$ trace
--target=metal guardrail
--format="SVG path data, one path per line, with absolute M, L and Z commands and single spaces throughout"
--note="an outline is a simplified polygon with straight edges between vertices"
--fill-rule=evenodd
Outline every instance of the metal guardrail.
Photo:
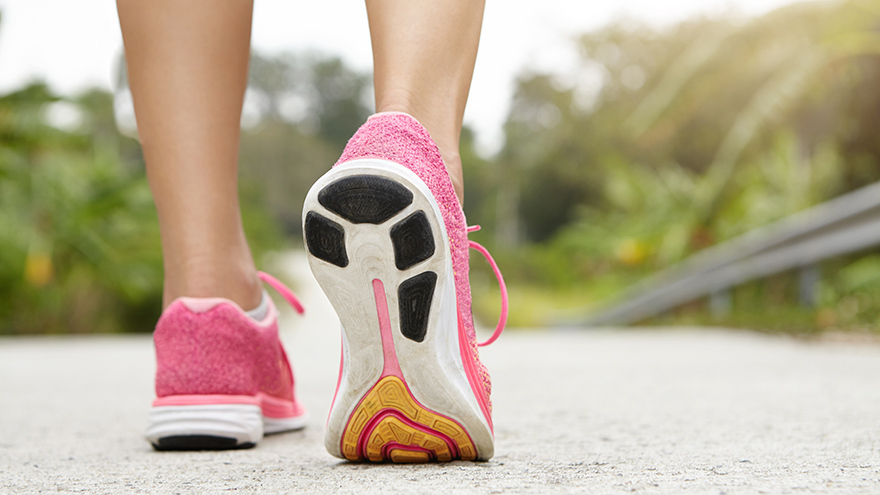
M 571 318 L 561 324 L 589 326 L 630 324 L 660 314 L 680 305 L 702 297 L 715 295 L 713 306 L 723 306 L 727 303 L 723 295 L 733 286 L 752 280 L 795 268 L 802 268 L 802 282 L 818 280 L 815 262 L 880 245 L 880 183 L 875 183 L 698 253 L 681 263 L 646 279 L 625 291 L 602 309 L 586 316 Z M 809 299 L 808 288 L 802 283 L 802 299 Z

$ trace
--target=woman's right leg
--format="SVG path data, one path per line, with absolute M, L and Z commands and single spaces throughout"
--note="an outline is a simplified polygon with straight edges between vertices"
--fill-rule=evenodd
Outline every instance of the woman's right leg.
M 139 134 L 147 166 L 147 173 L 159 215 L 165 272 L 164 306 L 179 297 L 225 297 L 248 311 L 260 304 L 262 290 L 242 226 L 237 189 L 237 170 L 241 109 L 247 80 L 253 0 L 149 0 L 116 0 L 124 41 L 129 80 L 134 99 Z

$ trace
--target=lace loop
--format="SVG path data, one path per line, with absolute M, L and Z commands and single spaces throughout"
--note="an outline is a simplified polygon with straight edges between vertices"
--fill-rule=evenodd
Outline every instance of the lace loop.
M 304 307 L 292 290 L 276 278 L 264 272 L 260 271 L 258 273 L 259 278 L 273 288 L 286 299 L 291 306 L 300 314 L 304 313 Z
M 485 342 L 476 344 L 481 347 L 489 345 L 496 341 L 503 331 L 506 325 L 508 314 L 508 298 L 507 289 L 499 267 L 485 247 L 474 241 L 468 239 L 469 247 L 477 251 L 484 256 L 489 263 L 498 281 L 501 294 L 501 311 L 495 331 Z M 467 228 L 468 233 L 474 232 L 480 230 L 480 226 L 476 225 Z

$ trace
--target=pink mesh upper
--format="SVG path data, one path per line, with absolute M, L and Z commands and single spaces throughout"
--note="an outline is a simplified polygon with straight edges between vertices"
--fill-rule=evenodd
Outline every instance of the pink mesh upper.
M 469 267 L 469 249 L 465 217 L 442 159 L 439 149 L 427 131 L 415 118 L 403 113 L 381 113 L 372 116 L 351 138 L 335 167 L 357 158 L 378 158 L 395 162 L 411 170 L 427 185 L 440 208 L 450 243 L 450 248 L 460 320 L 459 332 L 464 332 L 470 347 L 470 352 L 462 352 L 463 359 L 472 359 L 481 380 L 483 397 L 490 408 L 491 381 L 485 366 L 480 362 L 471 309 L 471 295 L 468 275 Z
M 277 311 L 271 301 L 267 318 L 258 323 L 249 318 L 232 302 L 220 299 L 212 300 L 215 304 L 209 308 L 198 307 L 194 310 L 187 306 L 186 298 L 175 300 L 164 312 L 157 325 L 154 336 L 157 359 L 156 392 L 159 398 L 175 395 L 256 395 L 261 392 L 270 396 L 295 402 L 293 391 L 294 384 L 292 372 L 278 335 Z

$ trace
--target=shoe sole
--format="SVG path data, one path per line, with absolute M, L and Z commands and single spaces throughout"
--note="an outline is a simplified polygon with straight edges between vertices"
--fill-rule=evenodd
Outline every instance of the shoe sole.
M 307 414 L 294 417 L 275 417 L 267 415 L 265 409 L 284 401 L 277 399 L 243 398 L 239 396 L 229 396 L 223 404 L 224 396 L 174 396 L 156 400 L 158 404 L 190 403 L 185 405 L 155 405 L 151 408 L 145 437 L 157 451 L 229 450 L 251 448 L 265 435 L 300 429 L 306 425 Z M 240 403 L 246 399 L 248 403 Z
M 456 294 L 448 239 L 442 215 L 429 189 L 413 172 L 393 162 L 376 159 L 358 159 L 333 168 L 313 185 L 304 203 L 304 236 L 311 269 L 339 316 L 342 325 L 343 357 L 339 381 L 327 425 L 325 444 L 330 454 L 353 461 L 417 462 L 463 460 L 488 460 L 494 453 L 494 438 L 465 372 L 461 357 Z

